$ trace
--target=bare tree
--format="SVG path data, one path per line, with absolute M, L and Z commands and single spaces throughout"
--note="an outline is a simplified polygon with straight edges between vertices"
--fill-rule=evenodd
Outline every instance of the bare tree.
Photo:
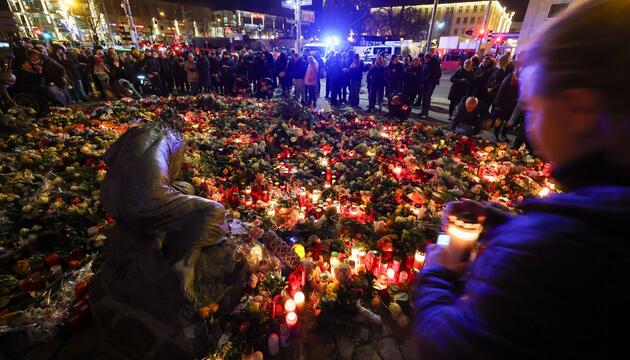
M 371 13 L 370 19 L 366 22 L 365 31 L 369 33 L 376 33 L 377 30 L 383 34 L 398 38 L 399 37 L 418 39 L 422 38 L 421 34 L 425 33 L 429 21 L 418 8 L 411 6 L 404 5 L 400 6 L 393 6 L 383 7 Z

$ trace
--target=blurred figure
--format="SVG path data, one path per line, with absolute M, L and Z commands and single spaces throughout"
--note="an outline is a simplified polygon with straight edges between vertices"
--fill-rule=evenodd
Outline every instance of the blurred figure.
M 462 98 L 468 96 L 472 93 L 473 73 L 472 64 L 472 60 L 466 60 L 463 64 L 453 75 L 450 80 L 452 84 L 448 96 L 450 101 L 449 108 L 449 116 L 448 121 L 452 120 L 453 113 L 456 106 L 460 102 Z
M 421 359 L 615 359 L 627 351 L 625 327 L 630 314 L 630 295 L 624 289 L 630 276 L 630 230 L 625 225 L 630 214 L 630 114 L 627 97 L 630 92 L 630 46 L 626 40 L 630 13 L 630 1 L 591 0 L 579 2 L 548 22 L 532 40 L 519 58 L 523 65 L 520 73 L 522 102 L 527 108 L 527 134 L 537 154 L 551 163 L 551 173 L 563 193 L 546 196 L 550 185 L 541 189 L 541 197 L 528 200 L 520 204 L 518 215 L 506 213 L 493 206 L 468 200 L 448 204 L 442 215 L 446 230 L 453 216 L 463 215 L 484 227 L 479 240 L 484 247 L 471 264 L 470 252 L 475 243 L 452 236 L 450 245 L 430 248 L 418 282 L 415 299 L 416 330 Z M 611 69 L 619 70 L 611 76 Z
M 385 71 L 385 76 L 387 88 L 386 89 L 386 94 L 389 100 L 396 92 L 401 91 L 402 87 L 403 72 L 404 68 L 403 65 L 400 61 L 398 55 L 392 55 L 391 62 L 386 66 Z

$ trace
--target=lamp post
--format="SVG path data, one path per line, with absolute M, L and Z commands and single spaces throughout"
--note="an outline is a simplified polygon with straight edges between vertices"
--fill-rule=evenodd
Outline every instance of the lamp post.
M 427 38 L 426 51 L 425 53 L 429 53 L 431 46 L 431 41 L 434 23 L 436 18 L 439 0 L 434 0 L 434 4 L 429 29 Z

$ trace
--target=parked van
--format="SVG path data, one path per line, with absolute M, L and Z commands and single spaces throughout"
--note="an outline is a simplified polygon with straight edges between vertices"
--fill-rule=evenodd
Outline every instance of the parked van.
M 370 46 L 365 49 L 363 53 L 365 61 L 371 62 L 375 59 L 378 54 L 383 53 L 387 54 L 389 56 L 394 55 L 400 55 L 402 50 L 402 45 L 379 45 L 377 46 Z

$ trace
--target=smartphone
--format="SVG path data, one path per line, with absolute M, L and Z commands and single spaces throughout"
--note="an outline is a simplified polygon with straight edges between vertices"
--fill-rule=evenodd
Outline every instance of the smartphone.
M 444 233 L 440 233 L 438 236 L 437 241 L 437 245 L 442 246 L 448 246 L 450 242 L 450 237 L 448 234 Z

